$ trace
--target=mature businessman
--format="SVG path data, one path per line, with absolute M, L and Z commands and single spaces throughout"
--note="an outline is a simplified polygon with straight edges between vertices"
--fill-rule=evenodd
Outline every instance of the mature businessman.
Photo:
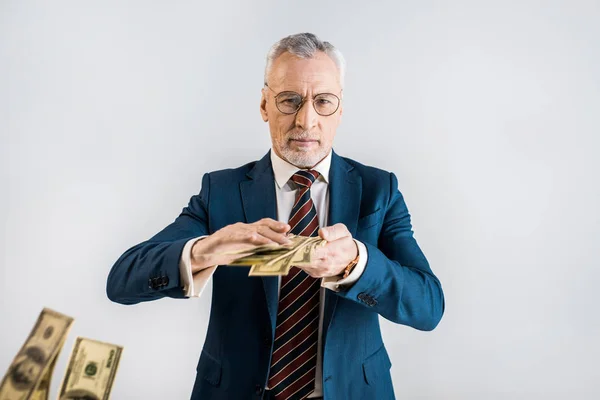
M 127 250 L 114 265 L 108 277 L 107 294 L 111 300 L 127 305 L 166 297 L 198 297 L 211 276 L 213 281 L 212 306 L 206 339 L 198 364 L 192 399 L 394 399 L 390 370 L 391 363 L 381 337 L 378 316 L 421 330 L 433 330 L 445 312 L 442 288 L 413 236 L 410 216 L 394 174 L 338 156 L 331 148 L 343 111 L 344 61 L 337 48 L 308 33 L 289 36 L 274 44 L 268 54 L 260 106 L 261 117 L 269 126 L 273 148 L 260 160 L 237 168 L 204 174 L 200 194 L 193 196 L 176 220 L 152 238 Z M 319 235 L 328 242 L 315 256 L 315 265 L 292 268 L 288 277 L 249 277 L 246 268 L 226 267 L 237 257 L 220 255 L 234 249 L 248 249 L 268 243 L 288 244 L 287 232 L 304 236 Z M 370 133 L 372 139 L 377 141 L 377 132 Z

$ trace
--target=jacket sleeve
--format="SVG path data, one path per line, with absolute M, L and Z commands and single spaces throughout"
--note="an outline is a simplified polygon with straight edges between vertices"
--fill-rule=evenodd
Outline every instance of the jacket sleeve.
M 340 296 L 368 307 L 387 319 L 396 323 L 407 325 L 420 330 L 433 330 L 440 321 L 444 311 L 444 296 L 440 282 L 433 273 L 426 258 L 414 238 L 409 212 L 402 196 L 397 187 L 397 179 L 394 174 L 390 174 L 390 195 L 377 246 L 365 243 L 368 253 L 368 260 L 364 271 L 358 281 L 344 291 L 336 292 Z
M 188 206 L 184 208 L 176 220 L 150 239 L 128 249 L 114 264 L 108 276 L 106 289 L 108 298 L 115 302 L 123 304 L 134 304 L 144 301 L 150 301 L 164 297 L 185 298 L 181 280 L 179 265 L 184 246 L 190 239 L 209 234 L 208 219 L 208 205 L 210 182 L 209 174 L 205 174 L 202 181 L 201 192 L 190 199 Z

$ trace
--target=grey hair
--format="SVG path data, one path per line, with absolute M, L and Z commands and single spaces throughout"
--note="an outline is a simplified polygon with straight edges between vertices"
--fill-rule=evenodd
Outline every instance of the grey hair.
M 333 60 L 339 71 L 340 84 L 343 89 L 346 64 L 345 60 L 341 52 L 330 43 L 326 41 L 322 41 L 315 35 L 311 33 L 300 33 L 285 37 L 274 44 L 270 49 L 267 55 L 264 79 L 264 83 L 267 84 L 267 77 L 271 70 L 273 62 L 286 51 L 300 58 L 312 58 L 317 51 L 321 51 L 328 55 Z

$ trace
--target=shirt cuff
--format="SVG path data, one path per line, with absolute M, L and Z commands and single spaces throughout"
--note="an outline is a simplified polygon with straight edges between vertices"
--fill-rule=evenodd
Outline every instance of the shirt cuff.
M 327 277 L 322 278 L 321 286 L 339 293 L 342 287 L 348 287 L 354 284 L 360 277 L 365 270 L 368 258 L 368 253 L 365 245 L 361 242 L 355 239 L 354 240 L 358 248 L 359 259 L 358 262 L 348 277 L 341 280 L 339 276 Z
M 187 297 L 199 297 L 206 286 L 208 281 L 218 266 L 209 267 L 194 274 L 192 274 L 191 256 L 191 250 L 193 246 L 197 241 L 208 236 L 201 236 L 190 240 L 186 243 L 183 249 L 179 264 L 180 277 L 183 288 L 184 295 Z

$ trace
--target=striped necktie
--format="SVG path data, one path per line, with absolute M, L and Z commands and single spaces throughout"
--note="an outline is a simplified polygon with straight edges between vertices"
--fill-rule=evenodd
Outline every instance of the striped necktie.
M 320 279 L 313 278 L 297 267 L 292 267 L 288 275 L 282 277 L 279 299 L 274 345 L 268 384 L 276 400 L 291 399 L 295 400 L 304 399 L 314 391 L 318 336 L 320 292 Z M 299 187 L 288 223 L 291 228 L 291 233 L 304 236 L 316 236 L 319 226 L 316 210 L 311 197 L 310 187 L 319 175 L 316 171 L 299 170 L 291 178 Z

